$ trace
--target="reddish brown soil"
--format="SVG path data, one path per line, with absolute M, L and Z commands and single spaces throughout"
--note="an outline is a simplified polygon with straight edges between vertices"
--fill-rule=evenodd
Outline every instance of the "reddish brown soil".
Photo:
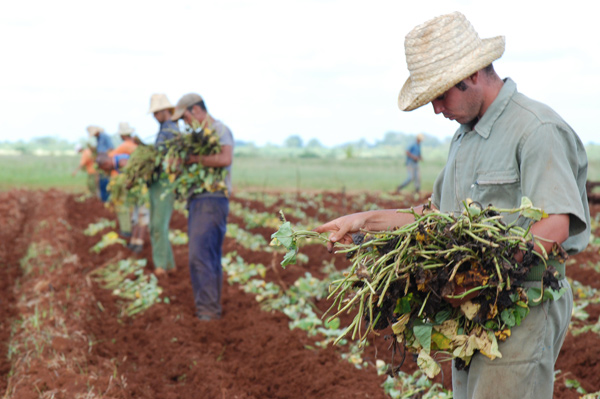
M 223 319 L 203 323 L 195 318 L 187 265 L 187 246 L 173 246 L 178 269 L 159 281 L 171 304 L 161 304 L 132 319 L 118 317 L 117 298 L 90 280 L 89 272 L 105 264 L 131 256 L 124 247 L 112 246 L 96 255 L 88 251 L 100 238 L 84 236 L 83 230 L 101 217 L 115 218 L 97 199 L 77 202 L 74 195 L 52 190 L 48 191 L 11 191 L 0 195 L 0 392 L 11 391 L 7 397 L 22 398 L 54 397 L 58 398 L 87 397 L 128 398 L 385 398 L 381 385 L 385 377 L 376 376 L 374 366 L 361 371 L 340 358 L 339 348 L 313 350 L 314 341 L 301 330 L 289 330 L 287 316 L 262 311 L 253 296 L 244 293 L 237 286 L 223 285 Z M 569 334 L 556 366 L 561 371 L 555 384 L 555 398 L 579 398 L 578 394 L 564 386 L 565 379 L 577 379 L 588 392 L 600 391 L 600 336 L 590 332 L 575 337 Z M 323 260 L 334 260 L 338 269 L 344 267 L 344 257 L 330 254 L 319 244 L 301 250 L 310 255 L 309 263 L 282 270 L 279 266 L 280 258 L 267 252 L 247 250 L 228 237 L 223 248 L 225 253 L 235 250 L 248 262 L 265 264 L 268 270 L 266 279 L 287 287 L 307 272 L 322 278 Z M 55 306 L 53 314 L 42 321 L 54 333 L 46 338 L 49 343 L 34 356 L 31 351 L 18 362 L 7 360 L 8 345 L 19 324 L 15 320 L 28 316 L 51 301 Z M 411 203 L 400 199 L 384 201 L 372 195 L 355 202 L 356 196 L 327 192 L 325 206 L 338 215 L 360 210 L 359 204 L 365 201 L 383 207 L 406 207 Z M 600 289 L 597 272 L 588 265 L 600 262 L 598 249 L 590 248 L 578 256 L 568 270 L 569 277 Z M 25 274 L 19 264 L 31 242 L 49 244 L 54 250 L 35 259 L 48 267 Z M 389 361 L 388 343 L 382 335 L 368 347 L 363 358 L 372 365 L 377 357 Z M 266 208 L 262 202 L 235 198 L 231 199 L 258 211 L 276 212 L 282 203 Z M 187 231 L 187 221 L 181 214 L 175 213 L 170 227 Z M 598 320 L 600 305 L 587 308 L 590 318 L 579 325 L 593 324 Z M 444 378 L 438 375 L 437 380 L 450 388 L 450 371 L 444 362 Z M 152 271 L 150 247 L 147 243 L 139 258 L 147 258 Z M 401 370 L 409 372 L 417 368 L 409 356 Z M 250 230 L 269 239 L 272 232 L 263 227 Z M 308 216 L 316 217 L 320 210 L 309 206 L 303 209 Z M 326 300 L 315 303 L 323 311 L 329 306 Z M 230 215 L 230 222 L 244 225 L 239 218 Z M 49 365 L 48 359 L 64 359 Z M 8 376 L 11 368 L 18 378 Z M 594 216 L 599 209 L 597 205 L 591 210 Z

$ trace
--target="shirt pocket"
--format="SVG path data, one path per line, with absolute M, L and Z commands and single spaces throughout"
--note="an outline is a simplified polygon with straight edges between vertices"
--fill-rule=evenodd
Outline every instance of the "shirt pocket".
M 520 181 L 518 170 L 512 170 L 488 171 L 478 172 L 476 180 L 472 183 L 470 193 L 472 199 L 485 207 L 491 204 L 495 207 L 504 208 L 512 208 L 519 205 L 521 196 Z

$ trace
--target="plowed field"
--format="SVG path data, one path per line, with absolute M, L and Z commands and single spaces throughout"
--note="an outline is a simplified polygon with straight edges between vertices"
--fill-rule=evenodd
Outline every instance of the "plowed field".
M 98 253 L 89 251 L 110 228 L 97 235 L 84 235 L 84 229 L 102 218 L 113 220 L 116 216 L 96 199 L 81 199 L 76 195 L 58 191 L 14 191 L 0 193 L 0 392 L 7 398 L 376 398 L 388 397 L 381 386 L 386 377 L 376 375 L 375 360 L 392 361 L 384 337 L 371 343 L 362 354 L 359 369 L 344 354 L 348 347 L 319 347 L 319 335 L 312 335 L 299 328 L 289 329 L 290 318 L 281 312 L 265 310 L 254 294 L 245 292 L 238 284 L 225 283 L 223 289 L 223 319 L 204 323 L 195 318 L 188 267 L 187 245 L 174 245 L 177 270 L 158 280 L 169 303 L 156 304 L 134 317 L 123 316 L 118 298 L 109 290 L 103 289 L 90 273 L 99 268 L 126 258 L 147 259 L 146 273 L 153 273 L 149 239 L 142 253 L 135 255 L 119 244 L 109 246 Z M 600 313 L 599 247 L 591 244 L 586 251 L 570 260 L 567 276 L 580 283 L 575 290 L 580 318 L 573 318 L 572 333 L 568 335 L 556 367 L 555 398 L 577 398 L 581 395 L 569 386 L 576 380 L 588 392 L 600 391 L 600 337 L 597 333 Z M 262 236 L 267 243 L 275 229 L 242 215 L 270 215 L 275 218 L 279 209 L 292 206 L 286 217 L 294 223 L 329 219 L 336 216 L 377 206 L 398 208 L 410 206 L 414 199 L 333 193 L 302 195 L 242 194 L 232 197 L 232 204 L 238 210 L 230 213 L 229 222 L 254 236 Z M 302 247 L 301 252 L 308 255 L 307 262 L 280 269 L 281 253 L 266 250 L 265 246 L 252 247 L 237 237 L 227 236 L 223 254 L 235 252 L 247 263 L 265 265 L 264 281 L 278 286 L 285 291 L 307 273 L 322 279 L 324 260 L 343 270 L 346 264 L 343 256 L 329 254 L 321 244 Z M 187 220 L 182 213 L 174 212 L 171 229 L 187 230 Z M 450 374 L 446 363 L 436 381 L 450 389 Z M 315 311 L 318 315 L 329 306 L 326 300 L 314 298 Z M 411 374 L 417 367 L 408 356 L 401 370 Z M 592 218 L 600 208 L 595 204 Z

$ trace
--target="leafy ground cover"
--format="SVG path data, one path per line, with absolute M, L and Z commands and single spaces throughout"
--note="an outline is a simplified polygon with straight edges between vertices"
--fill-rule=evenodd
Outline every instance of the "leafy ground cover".
M 335 323 L 324 323 L 319 316 L 332 304 L 325 296 L 327 283 L 349 265 L 344 256 L 331 254 L 319 243 L 304 245 L 299 263 L 282 270 L 279 265 L 285 253 L 267 247 L 279 209 L 284 209 L 288 220 L 308 228 L 335 215 L 380 207 L 405 207 L 424 198 L 361 194 L 325 193 L 297 194 L 237 193 L 233 198 L 224 250 L 227 281 L 223 288 L 224 317 L 219 321 L 201 322 L 195 319 L 188 269 L 186 239 L 187 221 L 181 213 L 174 214 L 172 225 L 177 271 L 154 281 L 150 245 L 135 257 L 120 243 L 96 246 L 114 230 L 114 215 L 96 200 L 56 190 L 44 191 L 14 190 L 0 194 L 0 314 L 0 390 L 6 398 L 131 398 L 138 397 L 183 398 L 196 397 L 249 398 L 386 398 L 449 397 L 450 377 L 449 364 L 442 364 L 442 373 L 432 383 L 421 376 L 413 359 L 408 355 L 401 369 L 404 378 L 394 381 L 377 372 L 399 359 L 391 359 L 384 333 L 370 340 L 368 346 L 361 350 L 349 340 L 337 348 L 329 344 L 342 327 L 351 323 L 352 315 L 342 315 Z M 572 326 L 556 366 L 555 398 L 574 398 L 600 390 L 600 278 L 600 241 L 594 238 L 587 251 L 569 260 L 568 276 L 573 279 L 576 303 Z M 144 297 L 147 289 L 153 304 L 129 318 L 126 307 Z M 111 283 L 98 280 L 98 276 L 111 276 Z M 125 280 L 145 283 L 136 287 Z M 600 229 L 594 224 L 594 233 L 600 236 Z

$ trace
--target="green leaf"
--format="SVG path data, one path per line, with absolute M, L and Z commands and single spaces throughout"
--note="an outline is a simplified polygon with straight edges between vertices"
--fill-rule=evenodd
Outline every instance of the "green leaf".
M 435 318 L 435 322 L 438 324 L 440 324 L 449 319 L 452 313 L 451 311 L 446 309 L 436 313 Z
M 286 253 L 281 263 L 281 266 L 284 267 L 291 264 L 295 264 L 296 262 L 297 249 L 292 249 Z
M 530 199 L 526 197 L 522 197 L 521 204 L 521 208 L 525 208 L 520 212 L 523 216 L 531 219 L 537 221 L 542 220 L 540 219 L 544 218 L 549 216 L 540 208 L 533 207 L 533 204 Z
M 432 325 L 428 324 L 422 324 L 418 325 L 418 320 L 414 325 L 413 329 L 415 336 L 423 348 L 423 350 L 429 353 L 431 348 L 431 343 Z
M 271 238 L 277 239 L 282 245 L 288 249 L 296 249 L 296 246 L 294 242 L 293 233 L 292 227 L 290 222 L 286 222 L 281 225 L 278 231 L 272 234 Z
M 501 314 L 501 318 L 504 323 L 509 327 L 511 327 L 515 326 L 516 322 L 516 320 L 512 310 L 510 309 L 505 309 Z
M 409 294 L 408 296 L 400 298 L 394 311 L 395 314 L 405 314 L 410 312 L 411 308 L 410 303 L 411 298 L 412 300 L 412 294 Z
M 339 329 L 340 325 L 340 319 L 336 317 L 336 318 L 326 322 L 325 325 L 328 329 L 335 330 Z

